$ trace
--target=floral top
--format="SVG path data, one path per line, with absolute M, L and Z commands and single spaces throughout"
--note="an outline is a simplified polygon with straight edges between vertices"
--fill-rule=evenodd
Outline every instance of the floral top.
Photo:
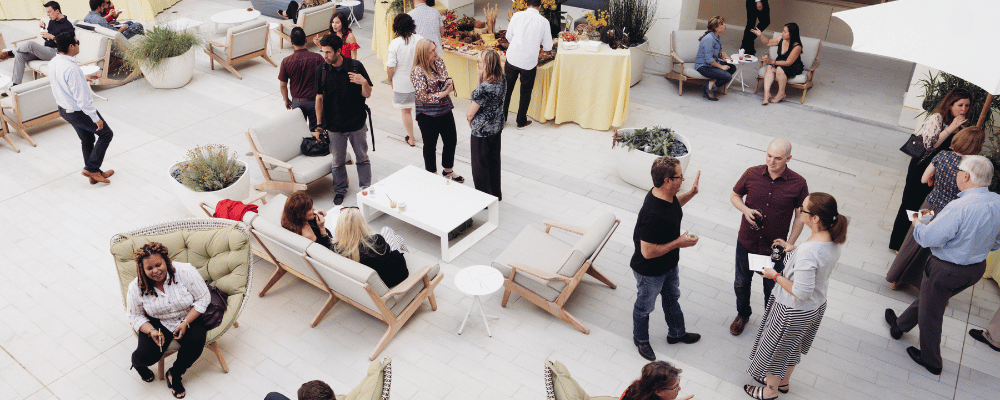
M 937 141 L 940 134 L 944 129 L 943 118 L 938 112 L 928 117 L 921 126 L 916 135 L 921 136 L 923 140 L 925 149 L 929 150 L 933 149 L 934 143 Z
M 962 160 L 962 156 L 952 151 L 942 151 L 933 158 L 932 163 L 935 169 L 934 174 L 934 185 L 931 193 L 927 196 L 926 201 L 938 213 L 950 202 L 958 197 L 959 192 L 956 181 L 956 177 L 959 165 Z
M 505 77 L 501 76 L 498 82 L 483 81 L 471 94 L 471 99 L 480 106 L 472 121 L 472 136 L 479 137 L 488 137 L 500 133 L 504 126 L 506 114 L 503 109 L 505 97 L 506 83 Z
M 454 107 L 449 95 L 439 99 L 436 94 L 443 90 L 449 77 L 444 61 L 439 57 L 435 61 L 429 74 L 425 74 L 423 69 L 418 65 L 414 65 L 409 76 L 414 87 L 416 114 L 424 114 L 430 116 L 441 116 L 451 111 Z

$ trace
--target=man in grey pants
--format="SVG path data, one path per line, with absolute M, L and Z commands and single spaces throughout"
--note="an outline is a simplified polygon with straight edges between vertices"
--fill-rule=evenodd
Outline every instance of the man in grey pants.
M 72 24 L 61 12 L 59 3 L 52 0 L 44 4 L 45 10 L 49 20 L 47 24 L 43 22 L 38 23 L 42 30 L 40 35 L 44 40 L 44 45 L 33 40 L 22 42 L 15 51 L 0 52 L 0 61 L 4 61 L 10 58 L 15 58 L 12 81 L 14 85 L 22 83 L 24 70 L 28 62 L 35 60 L 49 61 L 57 55 L 55 37 L 64 32 L 73 32 L 75 28 Z
M 928 224 L 922 223 L 921 218 L 914 218 L 913 235 L 918 244 L 931 250 L 932 256 L 927 264 L 919 296 L 898 318 L 892 309 L 886 309 L 885 314 L 893 338 L 898 339 L 906 332 L 920 325 L 920 349 L 911 346 L 906 349 L 912 360 L 937 376 L 941 373 L 943 364 L 940 352 L 942 326 L 948 300 L 978 282 L 985 270 L 985 261 L 989 253 L 1000 248 L 1000 195 L 987 191 L 994 173 L 992 164 L 985 156 L 964 156 L 956 176 L 956 182 L 960 192 L 957 199 L 951 202 Z

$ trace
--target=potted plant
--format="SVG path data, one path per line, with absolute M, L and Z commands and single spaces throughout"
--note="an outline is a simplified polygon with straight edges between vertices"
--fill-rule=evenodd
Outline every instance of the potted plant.
M 656 0 L 608 0 L 608 12 L 610 16 L 608 23 L 620 28 L 629 38 L 631 57 L 631 79 L 630 86 L 633 86 L 641 80 L 649 46 L 649 42 L 646 36 L 656 17 L 658 4 Z
M 224 199 L 243 200 L 248 196 L 250 185 L 247 175 L 247 166 L 245 162 L 238 160 L 235 152 L 230 153 L 228 147 L 221 145 L 207 145 L 197 147 L 189 151 L 186 156 L 186 160 L 174 164 L 168 169 L 171 185 L 174 189 L 175 193 L 184 205 L 192 214 L 200 216 L 204 214 L 199 207 L 202 202 L 213 206 L 220 200 Z
M 660 156 L 673 156 L 679 160 L 682 170 L 686 170 L 690 157 L 691 146 L 688 139 L 669 128 L 655 126 L 651 128 L 631 129 L 618 129 L 614 135 L 612 148 L 617 169 L 620 176 L 625 182 L 642 189 L 649 189 L 653 183 L 650 174 L 653 162 Z
M 194 70 L 195 53 L 194 48 L 200 44 L 201 38 L 192 30 L 176 31 L 160 25 L 149 30 L 133 43 L 129 44 L 125 51 L 124 58 L 125 68 L 131 71 L 137 68 L 141 71 L 153 88 L 178 88 L 184 86 L 191 80 Z

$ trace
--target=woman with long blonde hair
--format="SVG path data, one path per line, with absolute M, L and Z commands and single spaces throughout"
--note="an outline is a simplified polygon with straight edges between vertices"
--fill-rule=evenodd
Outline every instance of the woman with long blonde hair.
M 454 84 L 449 76 L 444 61 L 438 56 L 435 44 L 427 38 L 418 41 L 413 66 L 410 73 L 410 78 L 414 88 L 417 123 L 422 135 L 425 170 L 436 174 L 436 147 L 439 135 L 443 143 L 442 159 L 443 175 L 461 184 L 465 179 L 453 171 L 455 151 L 457 143 L 457 133 L 452 110 L 454 106 L 449 96 L 454 90 Z
M 345 257 L 372 268 L 390 289 L 409 277 L 405 259 L 401 252 L 392 249 L 384 237 L 380 234 L 373 234 L 358 207 L 344 207 L 340 211 L 334 233 L 334 239 L 332 243 L 332 250 Z

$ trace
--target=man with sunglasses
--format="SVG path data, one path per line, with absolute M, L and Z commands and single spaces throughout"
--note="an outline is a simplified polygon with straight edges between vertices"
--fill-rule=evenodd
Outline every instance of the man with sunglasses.
M 1000 195 L 990 192 L 988 188 L 994 175 L 993 165 L 986 157 L 967 154 L 959 165 L 955 180 L 959 190 L 958 198 L 949 203 L 927 224 L 928 215 L 913 219 L 913 237 L 920 246 L 930 249 L 932 255 L 925 268 L 919 296 L 898 318 L 893 309 L 886 309 L 885 318 L 890 327 L 890 335 L 895 339 L 901 338 L 904 333 L 919 325 L 920 331 L 920 349 L 911 346 L 906 349 L 910 358 L 933 374 L 940 375 L 943 367 L 940 351 L 941 336 L 944 313 L 950 298 L 978 282 L 985 272 L 985 261 L 989 253 L 1000 249 Z
M 80 52 L 79 43 L 73 32 L 62 32 L 56 38 L 58 53 L 48 65 L 51 88 L 61 117 L 73 126 L 81 141 L 85 166 L 81 174 L 89 178 L 90 184 L 103 183 L 110 183 L 109 177 L 115 174 L 113 170 L 102 171 L 101 168 L 106 151 L 113 137 L 113 133 L 93 105 L 93 96 L 87 81 L 99 78 L 97 73 L 85 77 L 82 72 L 75 57 Z
M 664 156 L 656 159 L 651 169 L 652 180 L 655 186 L 649 191 L 639 212 L 633 235 L 634 251 L 630 264 L 636 279 L 637 297 L 633 311 L 633 339 L 641 357 L 651 361 L 656 360 L 649 338 L 649 314 L 654 310 L 657 296 L 661 296 L 665 319 L 668 326 L 667 342 L 671 344 L 682 342 L 688 344 L 698 342 L 700 334 L 686 332 L 684 318 L 679 302 L 679 249 L 696 245 L 699 238 L 681 234 L 680 225 L 683 214 L 682 207 L 698 193 L 699 172 L 688 192 L 678 195 L 684 179 L 681 163 L 674 157 Z
M 736 296 L 737 315 L 731 324 L 729 332 L 733 335 L 741 335 L 752 313 L 750 303 L 752 282 L 754 274 L 749 268 L 749 254 L 771 255 L 771 246 L 777 238 L 794 244 L 802 230 L 805 221 L 799 217 L 802 204 L 809 193 L 806 181 L 802 176 L 789 169 L 786 165 L 791 158 L 791 142 L 782 138 L 775 138 L 767 148 L 765 164 L 748 168 L 733 188 L 730 201 L 743 215 L 738 233 L 736 248 L 734 289 Z M 762 279 L 765 307 L 775 284 L 774 280 Z M 775 263 L 775 271 L 783 271 L 783 263 Z

